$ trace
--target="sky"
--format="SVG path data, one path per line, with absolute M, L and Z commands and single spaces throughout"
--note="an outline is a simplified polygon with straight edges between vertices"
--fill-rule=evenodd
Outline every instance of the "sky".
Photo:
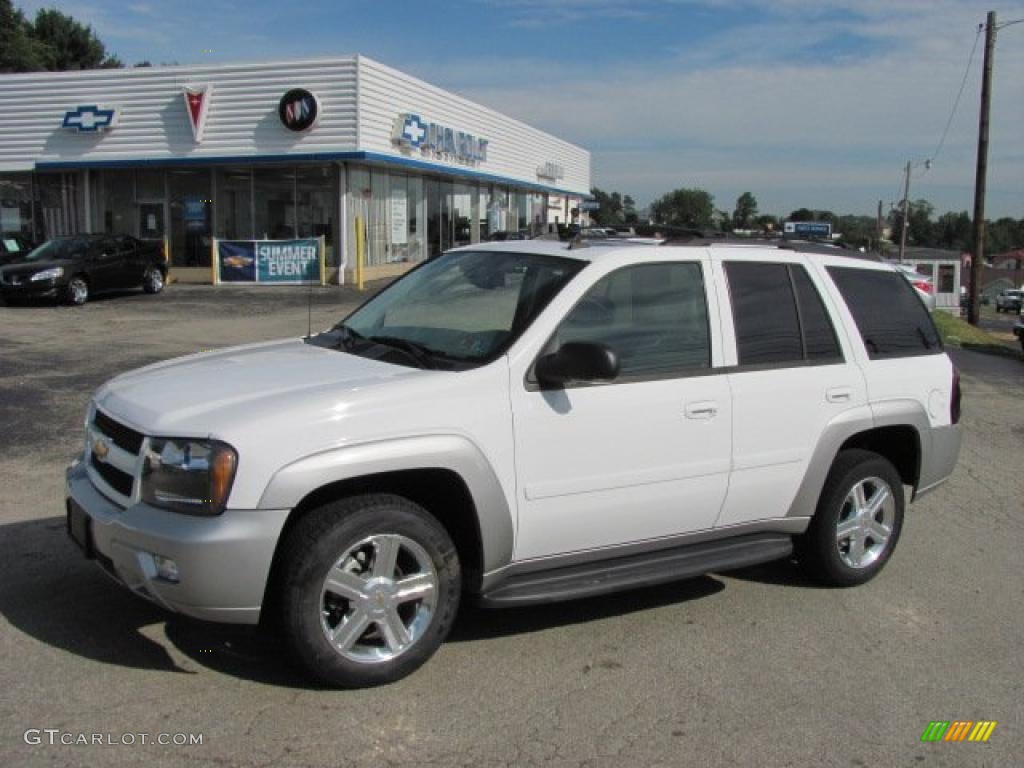
M 92 25 L 109 50 L 127 63 L 212 63 L 363 54 L 501 111 L 592 151 L 592 185 L 632 195 L 641 206 L 678 187 L 698 187 L 713 193 L 716 207 L 730 212 L 742 191 L 754 193 L 761 212 L 784 215 L 798 207 L 873 215 L 880 200 L 886 210 L 901 197 L 904 163 L 914 162 L 910 198 L 930 200 L 938 212 L 972 210 L 984 35 L 977 34 L 988 10 L 996 10 L 998 23 L 1024 18 L 1024 2 L 951 0 L 474 0 L 437 2 L 316 0 L 293 2 L 205 0 L 14 0 L 31 17 L 39 7 L 54 7 Z M 995 49 L 986 218 L 1024 217 L 1024 25 L 999 30 Z M 943 145 L 938 146 L 976 43 L 963 94 Z

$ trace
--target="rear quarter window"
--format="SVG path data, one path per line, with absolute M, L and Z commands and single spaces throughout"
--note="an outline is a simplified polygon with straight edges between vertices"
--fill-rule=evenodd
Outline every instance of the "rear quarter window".
M 855 321 L 870 359 L 883 359 L 942 353 L 943 349 L 939 335 L 929 313 L 908 282 L 903 276 L 894 272 L 843 267 L 828 267 L 827 270 L 847 305 Z

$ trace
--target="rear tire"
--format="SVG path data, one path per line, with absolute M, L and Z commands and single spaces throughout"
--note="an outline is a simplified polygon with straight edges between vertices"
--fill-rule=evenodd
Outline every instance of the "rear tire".
M 149 267 L 146 271 L 143 277 L 143 289 L 146 294 L 158 294 L 163 290 L 165 281 L 162 270 L 156 267 Z
M 281 551 L 280 626 L 294 655 L 310 674 L 333 687 L 356 688 L 390 683 L 410 674 L 430 658 L 448 634 L 458 610 L 461 588 L 460 564 L 456 549 L 444 527 L 419 505 L 396 495 L 375 494 L 354 497 L 320 507 L 304 516 L 289 533 Z
M 904 513 L 904 497 L 902 480 L 891 462 L 876 453 L 858 449 L 842 451 L 833 463 L 808 530 L 796 540 L 798 559 L 807 574 L 824 585 L 844 587 L 866 583 L 882 570 L 895 548 L 901 531 Z

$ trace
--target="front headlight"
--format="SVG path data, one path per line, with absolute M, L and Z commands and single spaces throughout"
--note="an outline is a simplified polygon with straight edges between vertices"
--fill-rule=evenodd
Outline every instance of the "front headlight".
M 34 281 L 53 280 L 61 277 L 64 273 L 63 267 L 54 267 L 37 272 L 30 277 L 30 281 Z
M 142 471 L 142 500 L 155 506 L 193 515 L 217 515 L 223 511 L 229 495 L 237 466 L 237 454 L 233 448 L 219 441 L 151 438 Z

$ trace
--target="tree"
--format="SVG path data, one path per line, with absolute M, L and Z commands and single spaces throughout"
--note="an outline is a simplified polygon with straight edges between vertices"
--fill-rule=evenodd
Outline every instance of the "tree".
M 750 229 L 757 215 L 758 207 L 756 199 L 752 193 L 748 191 L 741 194 L 737 199 L 733 215 L 733 224 L 736 229 Z
M 47 54 L 47 70 L 60 71 L 105 68 L 114 68 L 124 66 L 117 58 L 108 56 L 104 45 L 96 36 L 90 26 L 82 25 L 73 18 L 54 9 L 41 9 L 37 14 L 33 28 L 36 40 L 45 47 Z
M 624 222 L 627 224 L 634 224 L 638 222 L 639 218 L 634 199 L 629 194 L 623 196 L 622 201 L 623 206 Z
M 0 0 L 0 72 L 7 73 L 37 71 L 45 69 L 46 58 L 44 48 L 34 39 L 32 27 L 20 10 L 14 8 L 10 0 Z
M 705 228 L 711 226 L 714 213 L 713 196 L 704 190 L 696 189 L 680 188 L 666 194 L 651 204 L 651 214 L 656 223 L 672 226 L 700 228 Z
M 60 71 L 119 67 L 123 66 L 119 59 L 108 54 L 104 45 L 95 34 L 90 26 L 79 23 L 72 17 L 52 9 L 39 10 L 33 23 L 29 23 L 21 12 L 13 7 L 11 0 L 0 0 L 0 72 Z
M 959 213 L 948 212 L 941 215 L 933 228 L 935 245 L 944 248 L 962 251 L 970 251 L 973 236 L 971 218 L 965 210 Z
M 597 226 L 612 226 L 616 224 L 621 224 L 624 220 L 622 195 L 617 192 L 609 193 L 595 187 L 591 189 L 591 195 L 599 205 L 598 209 L 590 212 L 590 217 Z
M 771 232 L 778 231 L 780 228 L 779 220 L 777 216 L 769 214 L 765 214 L 757 217 L 755 221 L 756 227 L 763 232 Z

